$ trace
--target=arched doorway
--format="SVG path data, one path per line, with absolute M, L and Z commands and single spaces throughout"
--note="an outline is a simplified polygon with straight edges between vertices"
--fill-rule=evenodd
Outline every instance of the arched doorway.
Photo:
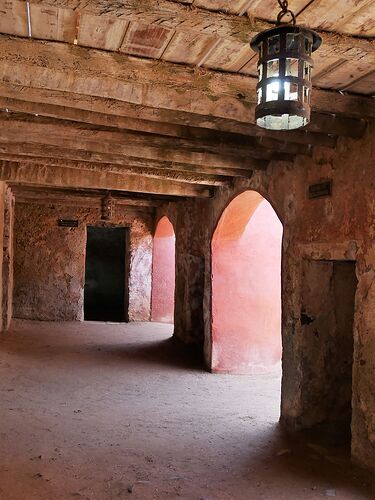
M 282 225 L 271 204 L 256 191 L 246 191 L 235 198 L 224 211 L 215 230 L 212 242 L 212 372 L 245 374 L 254 373 L 265 373 L 279 368 L 282 348 L 281 341 L 281 265 Z
M 173 226 L 167 217 L 163 216 L 158 222 L 154 237 L 153 248 L 152 287 L 152 295 L 151 320 L 157 322 L 174 323 L 174 303 L 175 281 L 175 234 Z

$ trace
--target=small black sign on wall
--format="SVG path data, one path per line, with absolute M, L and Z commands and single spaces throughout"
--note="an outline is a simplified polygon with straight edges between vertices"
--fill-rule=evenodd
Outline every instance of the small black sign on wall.
M 332 194 L 332 180 L 328 180 L 330 181 L 327 181 L 315 184 L 309 186 L 308 195 L 309 199 L 313 199 L 323 197 L 331 196 Z
M 80 221 L 76 220 L 58 219 L 58 226 L 61 227 L 78 227 Z

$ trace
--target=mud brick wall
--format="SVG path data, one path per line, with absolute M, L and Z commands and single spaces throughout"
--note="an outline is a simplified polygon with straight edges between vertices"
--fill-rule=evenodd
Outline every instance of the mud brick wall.
M 85 267 L 86 225 L 102 225 L 100 210 L 95 208 L 79 208 L 54 205 L 46 205 L 31 203 L 16 203 L 14 232 L 15 240 L 14 267 L 14 316 L 20 318 L 58 321 L 83 320 L 83 298 Z M 152 232 L 153 218 L 151 214 L 143 214 L 125 207 L 118 207 L 109 224 L 130 227 L 129 317 L 129 321 L 142 321 L 150 319 L 151 276 L 152 256 Z M 79 220 L 79 228 L 59 227 L 57 223 L 59 218 Z

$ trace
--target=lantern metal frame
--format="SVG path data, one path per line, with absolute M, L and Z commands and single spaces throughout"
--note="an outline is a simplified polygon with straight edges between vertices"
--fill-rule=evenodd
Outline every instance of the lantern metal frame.
M 260 33 L 251 40 L 250 44 L 253 50 L 259 53 L 258 71 L 259 75 L 259 82 L 257 86 L 257 105 L 255 115 L 257 125 L 263 128 L 275 130 L 289 130 L 303 127 L 309 123 L 311 112 L 311 91 L 312 87 L 311 76 L 313 65 L 311 54 L 321 46 L 322 39 L 316 32 L 307 28 L 293 24 L 283 24 Z M 296 17 L 291 13 L 294 23 Z M 280 12 L 278 20 L 282 17 Z
M 105 198 L 104 196 L 101 200 L 101 219 L 104 220 L 109 220 L 112 218 L 114 210 L 115 204 L 110 192 L 107 192 Z

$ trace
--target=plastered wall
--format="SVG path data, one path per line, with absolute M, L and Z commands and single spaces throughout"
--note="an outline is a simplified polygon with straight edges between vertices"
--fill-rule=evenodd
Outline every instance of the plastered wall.
M 255 191 L 245 191 L 231 202 L 224 212 L 215 231 L 211 245 L 212 257 L 212 353 L 211 368 L 214 372 L 235 373 L 265 373 L 279 369 L 281 357 L 281 257 L 282 225 L 270 204 Z
M 14 238 L 14 317 L 32 319 L 59 321 L 83 320 L 83 297 L 86 237 L 86 226 L 103 224 L 100 218 L 100 210 L 95 208 L 78 208 L 55 205 L 48 205 L 24 203 L 17 203 L 15 213 Z M 141 321 L 150 319 L 151 274 L 152 256 L 152 230 L 153 218 L 150 214 L 140 215 L 133 210 L 118 207 L 110 224 L 130 227 L 129 306 L 129 321 Z M 57 222 L 58 218 L 79 220 L 79 228 L 70 228 L 58 227 Z
M 323 376 L 314 360 L 305 355 L 304 329 L 301 323 L 303 279 L 303 261 L 308 260 L 355 260 L 358 283 L 355 296 L 352 410 L 352 455 L 355 462 L 375 470 L 375 215 L 375 130 L 372 124 L 363 140 L 340 138 L 335 150 L 326 148 L 316 148 L 312 157 L 297 157 L 294 164 L 274 161 L 266 172 L 256 172 L 251 179 L 237 180 L 232 187 L 221 188 L 212 200 L 190 200 L 177 207 L 168 204 L 159 211 L 159 217 L 166 213 L 176 224 L 176 278 L 175 335 L 186 342 L 203 343 L 207 367 L 211 367 L 211 239 L 221 214 L 230 201 L 247 189 L 256 190 L 271 203 L 284 226 L 282 274 L 282 310 L 283 366 L 281 418 L 287 429 L 296 430 L 307 426 L 306 375 L 318 379 Z M 312 200 L 308 198 L 308 186 L 328 179 L 333 181 L 333 196 Z
M 175 233 L 172 225 L 167 217 L 164 217 L 158 222 L 154 236 L 153 247 L 152 284 L 151 317 L 152 321 L 168 323 L 173 323 L 174 319 L 175 270 Z

